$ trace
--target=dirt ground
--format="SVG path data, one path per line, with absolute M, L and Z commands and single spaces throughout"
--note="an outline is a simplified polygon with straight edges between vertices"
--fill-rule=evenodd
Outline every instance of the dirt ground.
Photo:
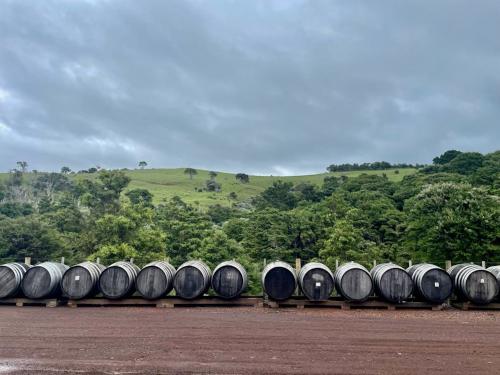
M 145 308 L 69 308 L 7 307 L 0 307 L 0 374 L 79 372 L 84 373 L 129 374 L 138 373 L 306 373 L 375 374 L 402 373 L 408 374 L 443 373 L 500 373 L 500 312 L 442 311 L 390 311 L 364 310 L 346 311 L 330 309 L 287 309 L 275 310 L 260 308 L 183 308 L 167 309 Z

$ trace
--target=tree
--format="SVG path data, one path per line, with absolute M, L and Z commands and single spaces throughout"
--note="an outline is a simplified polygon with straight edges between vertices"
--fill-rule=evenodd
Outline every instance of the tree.
M 298 200 L 302 201 L 315 202 L 319 202 L 323 197 L 323 195 L 316 185 L 307 182 L 303 182 L 296 185 L 293 189 L 296 193 Z
M 13 219 L 3 220 L 0 226 L 0 258 L 20 261 L 25 257 L 30 256 L 35 263 L 57 258 L 64 255 L 64 244 L 58 232 L 42 221 L 38 218 L 30 216 Z
M 231 200 L 237 200 L 238 198 L 238 197 L 237 193 L 233 191 L 234 192 L 230 192 L 228 195 L 228 199 Z
M 25 161 L 18 161 L 16 164 L 20 167 L 22 172 L 25 173 L 27 171 L 28 163 Z
M 485 189 L 473 187 L 467 184 L 441 183 L 425 187 L 417 196 L 408 201 L 404 208 L 408 215 L 408 224 L 406 232 L 406 243 L 409 248 L 429 260 L 436 260 L 475 261 L 494 257 L 498 258 L 500 254 L 500 248 L 498 240 L 500 236 L 500 202 L 498 196 L 489 195 Z
M 72 171 L 71 170 L 69 167 L 65 166 L 64 165 L 61 169 L 61 173 L 64 174 L 68 174 Z
M 133 205 L 138 205 L 143 204 L 141 205 L 151 206 L 152 204 L 153 195 L 146 189 L 142 189 L 138 188 L 137 189 L 133 189 L 129 191 L 125 194 L 129 199 Z
M 145 161 L 140 161 L 138 164 L 138 165 L 140 169 L 143 169 L 149 164 Z
M 45 173 L 41 174 L 35 179 L 33 183 L 33 187 L 38 194 L 46 195 L 49 199 L 53 199 L 54 193 L 63 191 L 68 190 L 72 187 L 72 183 L 66 175 L 59 173 Z
M 297 205 L 297 200 L 292 190 L 293 188 L 293 184 L 289 182 L 284 182 L 280 180 L 273 182 L 273 185 L 269 187 L 260 194 L 255 200 L 255 202 L 258 208 L 273 207 L 282 210 L 288 210 L 293 208 Z
M 322 190 L 325 197 L 329 196 L 339 188 L 341 184 L 341 180 L 338 178 L 334 176 L 328 176 L 324 178 L 323 183 Z
M 453 173 L 457 173 L 465 175 L 469 175 L 477 171 L 483 165 L 484 157 L 482 154 L 475 152 L 467 152 L 465 153 L 461 153 L 454 158 L 448 163 L 442 167 L 447 171 Z
M 207 213 L 207 214 L 211 219 L 214 223 L 220 225 L 229 219 L 233 216 L 235 210 L 232 208 L 220 205 L 221 204 L 218 204 L 209 206 Z
M 207 180 L 206 183 L 206 190 L 210 192 L 220 192 L 221 190 L 221 184 L 218 183 L 214 180 Z
M 189 175 L 190 179 L 192 179 L 194 175 L 197 175 L 197 170 L 193 168 L 187 168 L 184 170 L 184 174 Z
M 209 176 L 211 180 L 214 180 L 217 175 L 218 175 L 217 172 L 213 171 L 209 171 Z
M 461 152 L 456 150 L 449 150 L 439 156 L 434 158 L 433 161 L 434 164 L 443 165 L 448 163 L 456 157 L 461 154 Z
M 31 215 L 34 211 L 32 205 L 28 203 L 12 202 L 6 202 L 0 204 L 0 215 L 4 215 L 11 218 L 15 218 L 20 216 L 24 216 Z
M 126 243 L 121 243 L 117 245 L 104 245 L 100 247 L 98 251 L 89 256 L 89 260 L 96 261 L 99 257 L 101 261 L 106 264 L 110 264 L 114 263 L 118 261 L 127 261 L 133 258 L 136 262 L 139 257 L 139 253 L 130 245 Z
M 244 226 L 244 233 L 242 243 L 243 247 L 253 259 L 263 260 L 261 259 L 292 261 L 294 257 L 294 250 L 292 244 L 297 234 L 291 231 L 291 218 L 289 212 L 283 211 L 273 208 L 266 208 L 253 213 Z
M 235 175 L 236 180 L 237 180 L 242 183 L 249 183 L 250 178 L 249 177 L 247 174 L 243 173 L 239 173 Z

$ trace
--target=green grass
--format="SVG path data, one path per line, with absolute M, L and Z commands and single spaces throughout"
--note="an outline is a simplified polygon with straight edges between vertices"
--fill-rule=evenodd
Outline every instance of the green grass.
M 297 184 L 301 182 L 308 182 L 321 186 L 325 177 L 330 175 L 354 177 L 363 173 L 380 175 L 384 172 L 391 181 L 400 181 L 404 176 L 415 173 L 416 169 L 400 169 L 397 175 L 394 169 L 380 171 L 366 171 L 323 173 L 319 174 L 299 176 L 250 176 L 249 184 L 243 184 L 237 181 L 234 174 L 219 172 L 215 180 L 222 185 L 222 191 L 218 193 L 206 192 L 196 192 L 195 188 L 204 188 L 205 181 L 209 179 L 208 170 L 198 170 L 198 174 L 191 179 L 184 172 L 184 167 L 175 169 L 157 169 L 129 170 L 124 172 L 132 179 L 127 190 L 138 188 L 148 189 L 154 196 L 154 201 L 156 205 L 177 195 L 187 202 L 204 208 L 214 204 L 229 205 L 228 195 L 231 191 L 236 193 L 239 201 L 243 201 L 262 192 L 275 181 L 280 180 L 287 181 Z M 77 179 L 89 178 L 93 180 L 97 175 L 82 174 L 73 177 Z M 8 174 L 0 174 L 0 180 L 7 178 Z M 33 179 L 32 173 L 28 173 L 27 179 Z

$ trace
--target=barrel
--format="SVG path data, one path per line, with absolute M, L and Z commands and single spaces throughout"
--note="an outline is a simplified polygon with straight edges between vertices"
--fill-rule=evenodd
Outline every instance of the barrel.
M 132 295 L 135 290 L 135 284 L 137 276 L 140 270 L 135 264 L 123 261 L 119 261 L 114 263 L 105 269 L 101 274 L 99 278 L 99 289 L 103 295 L 105 297 L 109 299 L 120 299 Z
M 493 266 L 488 268 L 486 269 L 495 275 L 494 276 L 497 278 L 497 282 L 500 289 L 500 266 Z M 499 292 L 500 294 L 500 291 Z
M 429 302 L 439 304 L 444 302 L 451 296 L 453 289 L 453 282 L 449 274 L 444 270 L 432 264 L 423 263 L 411 266 L 406 270 L 411 277 L 414 284 L 414 295 L 420 297 Z
M 389 302 L 396 303 L 401 303 L 410 297 L 413 289 L 413 282 L 410 276 L 405 269 L 395 264 L 389 263 L 384 263 L 376 266 L 371 270 L 371 274 L 374 284 L 376 294 Z
M 212 279 L 212 288 L 218 296 L 227 299 L 235 298 L 241 295 L 246 290 L 248 283 L 247 273 L 244 267 L 239 263 L 235 261 L 227 261 L 221 263 L 214 269 Z
M 31 267 L 24 263 L 8 263 L 0 266 L 0 298 L 6 298 L 13 297 L 18 295 L 21 289 L 21 284 L 26 271 Z
M 97 263 L 86 261 L 70 267 L 64 274 L 61 283 L 61 288 L 64 296 L 73 299 L 81 299 L 94 296 L 99 293 L 99 277 L 106 267 Z
M 144 298 L 152 300 L 160 298 L 167 295 L 173 288 L 173 281 L 176 271 L 174 267 L 169 263 L 165 261 L 156 261 L 148 264 L 142 268 L 137 277 L 136 284 L 136 289 Z
M 469 301 L 475 304 L 482 305 L 490 303 L 497 295 L 499 290 L 497 279 L 493 273 L 480 266 L 472 264 L 459 264 L 451 267 L 448 271 L 452 279 L 456 294 L 459 299 Z
M 326 265 L 316 262 L 312 262 L 303 266 L 300 271 L 298 277 L 299 285 L 303 294 L 311 301 L 321 301 L 328 300 L 334 288 L 334 276 L 330 269 Z
M 354 262 L 350 262 L 340 266 L 336 271 L 334 276 L 335 283 L 335 287 L 339 295 L 350 301 L 357 302 L 361 302 L 366 300 L 374 293 L 374 286 L 370 273 L 366 268 L 359 264 Z
M 174 278 L 174 287 L 177 296 L 186 299 L 194 299 L 203 295 L 209 289 L 211 280 L 211 269 L 204 263 L 195 259 L 195 261 L 187 261 L 180 266 L 177 271 Z
M 61 263 L 51 262 L 44 262 L 28 269 L 25 274 L 21 285 L 23 293 L 27 298 L 35 299 L 60 297 L 61 293 L 60 284 L 64 273 L 69 267 Z
M 292 296 L 297 286 L 297 276 L 295 270 L 287 263 L 280 261 L 276 261 L 267 264 L 262 273 L 262 283 L 264 291 L 271 299 L 278 300 L 283 300 Z

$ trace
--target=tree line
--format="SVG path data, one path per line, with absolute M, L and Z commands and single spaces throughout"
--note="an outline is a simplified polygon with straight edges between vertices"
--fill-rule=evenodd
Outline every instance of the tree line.
M 214 205 L 205 210 L 188 204 L 177 196 L 154 206 L 152 193 L 145 189 L 129 189 L 130 178 L 122 171 L 100 170 L 96 179 L 74 178 L 66 173 L 38 173 L 30 178 L 21 170 L 10 173 L 8 179 L 0 185 L 0 259 L 4 262 L 31 256 L 35 262 L 64 257 L 71 263 L 98 258 L 106 264 L 119 260 L 132 258 L 141 266 L 152 260 L 167 258 L 176 266 L 189 259 L 202 259 L 212 267 L 223 260 L 236 259 L 249 270 L 251 291 L 257 292 L 259 288 L 258 275 L 264 261 L 280 259 L 290 262 L 298 256 L 305 261 L 319 260 L 334 268 L 336 261 L 357 261 L 369 267 L 373 260 L 403 263 L 409 260 L 440 263 L 448 259 L 455 262 L 484 260 L 500 264 L 500 151 L 487 154 L 452 152 L 448 151 L 414 174 L 407 176 L 400 182 L 392 182 L 383 175 L 362 174 L 357 177 L 327 175 L 321 185 L 276 181 L 242 208 L 238 201 L 229 206 Z M 210 178 L 215 179 L 216 171 Z

